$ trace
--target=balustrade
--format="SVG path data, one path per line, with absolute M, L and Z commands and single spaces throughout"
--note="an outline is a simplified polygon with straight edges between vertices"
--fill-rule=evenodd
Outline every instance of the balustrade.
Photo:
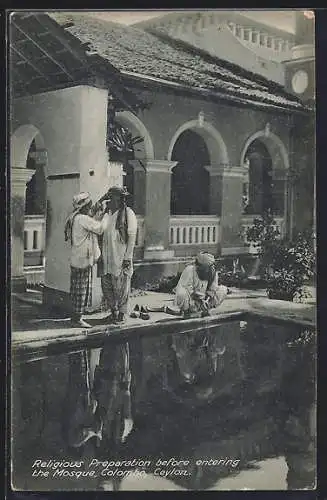
M 214 245 L 218 244 L 220 237 L 219 228 L 220 230 L 220 219 L 216 216 L 204 215 L 206 216 L 181 216 L 171 217 L 170 222 L 170 245 L 173 246 Z
M 37 266 L 44 266 L 45 233 L 45 217 L 42 215 L 26 215 L 24 222 L 24 267 Z
M 244 241 L 245 243 L 249 244 L 249 248 L 249 253 L 254 253 L 254 254 L 258 253 L 259 249 L 259 248 L 254 246 L 252 243 L 248 243 L 246 236 L 246 232 L 248 228 L 252 226 L 254 219 L 260 217 L 260 215 L 246 215 L 248 216 L 243 216 L 242 220 L 242 224 Z M 282 238 L 283 237 L 285 233 L 285 229 L 284 218 L 282 217 L 275 217 L 274 219 L 276 223 L 276 226 L 280 232 L 280 237 Z

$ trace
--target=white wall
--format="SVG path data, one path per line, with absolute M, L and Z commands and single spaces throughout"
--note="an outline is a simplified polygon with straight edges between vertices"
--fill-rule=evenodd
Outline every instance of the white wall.
M 64 240 L 64 225 L 67 216 L 72 209 L 72 197 L 80 191 L 88 190 L 94 198 L 100 197 L 109 186 L 109 181 L 107 168 L 108 160 L 106 150 L 107 118 L 107 90 L 84 86 L 76 87 L 54 91 L 17 100 L 13 106 L 13 118 L 12 122 L 15 128 L 25 124 L 32 124 L 41 132 L 48 155 L 47 175 L 80 173 L 80 178 L 48 179 L 47 192 L 49 218 L 48 222 L 46 242 L 46 262 L 45 285 L 61 291 L 69 291 L 69 264 L 70 248 Z M 90 175 L 90 171 L 94 171 L 94 175 Z

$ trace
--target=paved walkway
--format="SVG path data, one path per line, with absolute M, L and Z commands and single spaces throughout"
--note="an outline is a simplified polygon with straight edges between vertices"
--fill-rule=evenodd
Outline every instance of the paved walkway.
M 86 329 L 78 328 L 71 328 L 69 317 L 59 313 L 50 313 L 42 307 L 41 296 L 40 292 L 28 291 L 24 294 L 13 295 L 12 306 L 12 339 L 14 343 L 24 341 L 74 335 L 81 334 Z M 315 307 L 313 303 L 301 304 L 268 299 L 264 290 L 248 290 L 232 289 L 232 292 L 219 307 L 217 314 L 224 314 L 233 312 L 250 310 L 255 313 L 264 315 L 273 318 L 280 318 L 292 321 L 298 320 L 310 323 L 315 323 Z M 130 303 L 130 309 L 133 310 L 136 304 L 154 306 L 171 305 L 175 297 L 171 294 L 152 292 L 133 291 Z M 126 326 L 154 323 L 164 320 L 177 318 L 161 313 L 152 313 L 149 321 L 127 317 Z M 94 312 L 84 317 L 92 326 L 95 331 L 105 327 L 107 323 L 106 318 L 108 313 L 102 312 Z

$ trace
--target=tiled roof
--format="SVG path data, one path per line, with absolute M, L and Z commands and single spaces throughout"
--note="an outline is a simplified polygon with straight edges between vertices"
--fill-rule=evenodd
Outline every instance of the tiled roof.
M 295 97 L 286 93 L 283 87 L 269 81 L 260 76 L 246 71 L 239 67 L 213 57 L 184 42 L 180 42 L 149 33 L 137 28 L 104 21 L 90 17 L 82 13 L 72 13 L 63 12 L 50 14 L 58 23 L 64 25 L 65 29 L 84 43 L 88 43 L 92 50 L 104 59 L 108 61 L 120 71 L 142 76 L 164 80 L 171 83 L 178 84 L 200 91 L 209 91 L 236 101 L 244 102 L 250 102 L 265 108 L 270 107 L 294 110 L 301 110 L 304 105 Z

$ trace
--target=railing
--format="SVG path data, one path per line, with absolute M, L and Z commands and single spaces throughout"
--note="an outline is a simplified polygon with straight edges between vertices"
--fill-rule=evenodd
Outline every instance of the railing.
M 43 266 L 44 264 L 45 233 L 45 217 L 42 215 L 26 215 L 24 222 L 24 267 L 37 266 Z
M 170 218 L 170 245 L 173 246 L 213 245 L 218 244 L 220 237 L 220 219 L 215 215 L 202 215 L 204 216 L 195 215 L 193 216 L 174 216 Z
M 267 32 L 264 32 L 257 28 L 253 28 L 245 26 L 242 26 L 233 22 L 227 22 L 227 25 L 233 34 L 235 36 L 243 41 L 250 43 L 254 45 L 274 50 L 278 52 L 288 52 L 292 48 L 293 44 L 290 40 L 281 38 L 277 36 L 272 35 Z
M 259 249 L 258 247 L 254 247 L 253 243 L 248 243 L 246 236 L 246 232 L 248 228 L 252 226 L 254 219 L 260 217 L 259 215 L 246 215 L 242 217 L 242 224 L 243 234 L 244 240 L 246 244 L 249 244 L 249 253 L 254 253 L 254 254 L 258 253 Z M 280 232 L 280 237 L 283 237 L 285 233 L 285 222 L 283 217 L 274 217 L 275 223 L 276 221 L 276 226 Z

